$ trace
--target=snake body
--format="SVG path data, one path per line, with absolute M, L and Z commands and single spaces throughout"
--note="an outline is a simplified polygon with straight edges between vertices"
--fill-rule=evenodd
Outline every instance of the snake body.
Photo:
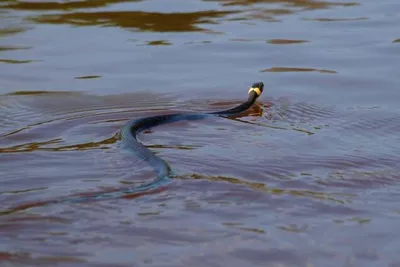
M 57 203 L 77 203 L 116 198 L 138 194 L 148 191 L 154 190 L 163 186 L 170 182 L 171 178 L 171 170 L 168 163 L 154 153 L 137 140 L 137 134 L 143 131 L 157 126 L 163 124 L 185 120 L 198 120 L 203 119 L 209 116 L 226 116 L 238 114 L 245 111 L 252 106 L 263 91 L 264 84 L 260 81 L 252 85 L 248 92 L 248 100 L 233 108 L 221 111 L 205 113 L 185 114 L 180 113 L 163 115 L 141 118 L 127 122 L 122 128 L 120 132 L 121 138 L 121 144 L 124 149 L 135 154 L 141 159 L 146 161 L 154 170 L 156 174 L 156 179 L 148 183 L 139 186 L 108 192 L 100 192 L 87 195 L 81 195 L 69 196 L 59 199 L 25 204 L 5 211 L 1 211 L 0 214 L 7 214 L 33 207 Z
M 264 86 L 262 82 L 254 83 L 249 90 L 249 96 L 247 101 L 236 107 L 227 110 L 207 113 L 187 114 L 172 114 L 143 118 L 128 122 L 121 130 L 121 132 L 123 147 L 133 152 L 142 159 L 149 163 L 153 168 L 157 175 L 157 178 L 152 182 L 124 191 L 124 194 L 131 194 L 145 190 L 150 190 L 163 185 L 169 182 L 171 169 L 170 168 L 166 161 L 156 155 L 137 140 L 137 134 L 147 129 L 163 124 L 184 120 L 188 121 L 193 120 L 200 120 L 212 115 L 217 116 L 225 116 L 234 115 L 245 111 L 253 105 L 262 92 Z

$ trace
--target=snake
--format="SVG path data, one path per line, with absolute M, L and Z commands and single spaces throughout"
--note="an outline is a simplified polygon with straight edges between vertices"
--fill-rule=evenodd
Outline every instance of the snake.
M 184 120 L 188 121 L 204 119 L 210 116 L 214 116 L 225 117 L 239 114 L 249 109 L 256 101 L 258 97 L 262 94 L 264 86 L 263 82 L 256 82 L 248 89 L 248 99 L 235 107 L 220 111 L 199 113 L 176 113 L 146 117 L 128 121 L 120 130 L 121 146 L 123 149 L 134 154 L 142 160 L 146 161 L 153 169 L 156 175 L 155 179 L 147 183 L 141 185 L 109 192 L 105 192 L 75 195 L 57 199 L 24 204 L 4 211 L 0 211 L 0 214 L 7 214 L 34 207 L 57 203 L 78 203 L 108 199 L 119 198 L 126 196 L 139 195 L 149 191 L 156 190 L 170 183 L 173 177 L 169 164 L 139 141 L 137 136 L 141 132 L 160 125 Z

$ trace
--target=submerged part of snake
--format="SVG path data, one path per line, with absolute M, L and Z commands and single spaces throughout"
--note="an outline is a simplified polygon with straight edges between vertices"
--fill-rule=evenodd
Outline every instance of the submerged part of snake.
M 156 179 L 146 184 L 135 187 L 104 192 L 91 193 L 65 197 L 60 199 L 25 204 L 5 211 L 0 211 L 0 214 L 7 214 L 37 206 L 41 206 L 49 204 L 62 203 L 76 203 L 100 200 L 124 197 L 124 196 L 141 195 L 148 191 L 154 191 L 170 182 L 171 178 L 171 170 L 167 162 L 156 155 L 137 140 L 137 133 L 159 125 L 184 120 L 196 120 L 203 119 L 209 116 L 226 116 L 235 115 L 245 111 L 251 107 L 262 93 L 264 85 L 261 81 L 252 85 L 248 92 L 249 95 L 247 101 L 233 108 L 221 111 L 205 113 L 185 114 L 180 113 L 148 117 L 130 121 L 123 126 L 121 130 L 121 139 L 122 147 L 128 151 L 133 153 L 141 159 L 146 161 L 153 168 L 157 175 Z

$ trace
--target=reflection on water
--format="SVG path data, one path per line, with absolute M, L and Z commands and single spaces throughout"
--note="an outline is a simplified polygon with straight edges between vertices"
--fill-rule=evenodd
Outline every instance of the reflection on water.
M 43 15 L 32 19 L 36 22 L 44 23 L 61 24 L 67 23 L 79 26 L 90 26 L 94 25 L 109 26 L 115 26 L 123 28 L 131 28 L 143 31 L 168 32 L 186 31 L 184 32 L 198 31 L 203 30 L 195 25 L 200 23 L 204 24 L 214 22 L 209 18 L 216 18 L 233 13 L 233 11 L 204 11 L 188 13 L 160 13 L 152 12 L 130 11 L 121 11 L 119 12 L 93 12 L 77 13 L 79 12 L 56 15 Z
M 0 51 L 15 50 L 20 50 L 27 49 L 29 48 L 23 47 L 12 47 L 0 46 Z
M 396 0 L 382 1 L 232 0 L 162 1 L 86 0 L 80 1 L 1 1 L 0 6 L 0 161 L 0 265 L 37 266 L 161 266 L 398 266 L 399 183 L 400 125 L 398 66 L 398 4 Z M 147 163 L 120 149 L 118 132 L 126 121 L 140 117 L 180 112 L 216 111 L 232 107 L 246 99 L 249 84 L 259 80 L 265 83 L 264 93 L 256 105 L 239 116 L 171 123 L 141 133 L 138 139 L 170 164 L 175 178 L 168 186 L 140 195 L 131 195 L 125 198 L 77 204 L 51 202 L 69 196 L 89 196 L 104 192 L 112 192 L 151 181 L 155 173 Z
M 12 35 L 23 32 L 25 30 L 21 28 L 9 27 L 7 28 L 0 28 L 0 37 L 2 37 Z
M 302 43 L 306 43 L 309 41 L 303 40 L 293 40 L 277 39 L 272 39 L 267 41 L 272 44 L 295 44 Z
M 322 73 L 327 73 L 334 74 L 338 72 L 331 70 L 318 69 L 308 68 L 299 68 L 281 67 L 273 67 L 268 69 L 262 70 L 262 72 L 296 72 L 294 71 L 301 72 L 307 72 L 316 71 Z
M 28 1 L 4 1 L 7 3 L 3 5 L 3 9 L 4 8 L 19 10 L 28 10 L 32 11 L 37 10 L 39 11 L 44 10 L 63 10 L 68 11 L 76 9 L 91 8 L 95 8 L 104 7 L 109 5 L 127 2 L 137 2 L 134 0 L 111 0 L 93 1 L 91 0 L 87 1 L 82 0 L 78 1 L 56 2 L 46 1 L 48 2 L 34 1 L 36 2 Z
M 0 63 L 16 64 L 27 63 L 29 63 L 33 61 L 31 60 L 12 60 L 0 59 Z
M 232 20 L 244 20 L 257 18 L 272 21 L 276 21 L 275 16 L 288 14 L 300 10 L 292 8 L 319 9 L 323 9 L 335 6 L 353 6 L 358 4 L 354 2 L 348 2 L 340 3 L 320 1 L 307 1 L 289 0 L 285 1 L 277 0 L 243 0 L 233 1 L 207 0 L 204 2 L 210 2 L 214 1 L 221 2 L 223 6 L 248 6 L 265 3 L 270 4 L 285 3 L 285 9 L 275 9 L 249 10 L 253 13 L 247 14 L 246 10 L 232 10 L 216 11 L 212 10 L 192 12 L 157 12 L 127 11 L 123 10 L 116 12 L 112 11 L 90 12 L 78 12 L 73 10 L 105 7 L 114 4 L 122 3 L 141 2 L 139 1 L 113 0 L 109 1 L 72 1 L 60 3 L 58 2 L 32 2 L 20 1 L 16 2 L 12 1 L 6 2 L 2 7 L 11 10 L 42 11 L 47 11 L 58 10 L 67 11 L 67 13 L 51 14 L 44 14 L 30 18 L 35 22 L 57 24 L 63 24 L 67 23 L 77 26 L 89 26 L 98 25 L 110 27 L 116 27 L 136 29 L 142 31 L 167 32 L 172 32 L 183 31 L 187 32 L 205 30 L 197 25 L 212 24 L 216 22 L 215 19 L 238 13 L 245 13 L 245 16 L 236 17 Z
M 225 5 L 242 5 L 246 6 L 250 5 L 267 3 L 268 4 L 283 4 L 284 6 L 295 7 L 300 7 L 310 9 L 319 9 L 337 6 L 354 6 L 359 4 L 356 2 L 351 2 L 343 1 L 345 2 L 322 1 L 318 1 L 313 0 L 309 1 L 301 0 L 204 0 L 207 1 L 216 1 L 221 2 Z

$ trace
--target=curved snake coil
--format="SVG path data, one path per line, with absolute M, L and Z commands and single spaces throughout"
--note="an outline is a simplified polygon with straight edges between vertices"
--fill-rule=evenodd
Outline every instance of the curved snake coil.
M 128 188 L 110 192 L 101 192 L 69 196 L 55 200 L 42 201 L 42 202 L 29 203 L 12 208 L 5 211 L 0 211 L 0 215 L 9 214 L 18 211 L 34 207 L 58 203 L 77 203 L 100 200 L 118 198 L 130 195 L 142 194 L 148 191 L 155 190 L 165 185 L 171 181 L 171 170 L 167 162 L 156 155 L 137 140 L 137 134 L 142 131 L 163 124 L 185 120 L 200 120 L 212 115 L 217 116 L 225 116 L 238 114 L 245 111 L 252 106 L 263 91 L 264 84 L 260 81 L 252 85 L 248 92 L 249 95 L 247 101 L 233 108 L 221 111 L 205 113 L 187 114 L 171 114 L 148 117 L 130 121 L 123 126 L 121 130 L 121 137 L 122 147 L 127 150 L 134 153 L 140 158 L 149 163 L 157 174 L 156 179 L 146 184 L 135 187 Z

